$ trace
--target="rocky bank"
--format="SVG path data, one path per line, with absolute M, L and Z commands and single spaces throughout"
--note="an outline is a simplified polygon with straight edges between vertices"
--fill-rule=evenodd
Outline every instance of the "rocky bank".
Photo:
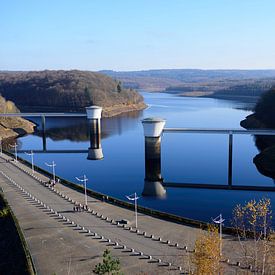
M 20 136 L 18 135 L 23 135 L 28 133 L 32 133 L 34 130 L 35 124 L 22 118 L 18 117 L 0 117 L 0 136 L 2 139 L 13 138 Z M 6 101 L 1 95 L 0 98 L 0 113 L 18 113 L 19 111 L 18 109 L 13 102 L 9 101 Z

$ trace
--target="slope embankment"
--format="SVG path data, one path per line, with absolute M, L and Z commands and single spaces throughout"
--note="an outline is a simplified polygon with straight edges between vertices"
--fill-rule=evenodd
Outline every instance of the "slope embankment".
M 0 117 L 0 137 L 1 139 L 14 138 L 25 134 L 32 133 L 34 130 L 35 124 L 22 118 L 18 117 Z M 18 109 L 13 102 L 7 100 L 1 96 L 0 97 L 0 113 L 19 113 Z

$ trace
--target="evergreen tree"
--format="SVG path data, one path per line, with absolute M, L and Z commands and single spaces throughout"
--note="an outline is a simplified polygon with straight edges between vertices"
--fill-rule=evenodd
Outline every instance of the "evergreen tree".
M 122 90 L 121 83 L 120 80 L 117 86 L 117 91 L 119 94 Z
M 120 271 L 120 263 L 119 259 L 113 257 L 109 249 L 106 249 L 103 254 L 103 262 L 96 265 L 94 270 L 92 271 L 96 274 L 122 274 L 118 271 Z

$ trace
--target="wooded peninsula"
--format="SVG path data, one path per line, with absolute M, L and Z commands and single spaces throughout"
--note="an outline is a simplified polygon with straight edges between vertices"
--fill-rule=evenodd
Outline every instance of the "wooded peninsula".
M 132 89 L 125 89 L 120 81 L 116 81 L 109 77 L 100 73 L 73 70 L 69 71 L 60 70 L 56 71 L 44 70 L 46 71 L 14 72 L 4 72 L 0 73 L 0 94 L 8 100 L 13 101 L 20 110 L 24 112 L 33 112 L 37 111 L 44 112 L 84 112 L 86 107 L 92 105 L 97 105 L 103 107 L 103 116 L 107 117 L 116 115 L 125 112 L 144 109 L 146 106 L 141 95 Z

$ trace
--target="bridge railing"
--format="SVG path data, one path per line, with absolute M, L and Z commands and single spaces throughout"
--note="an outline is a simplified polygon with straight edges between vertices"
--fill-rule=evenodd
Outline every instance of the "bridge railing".
M 87 114 L 85 113 L 0 113 L 0 117 L 87 117 Z
M 228 185 L 232 187 L 232 176 L 233 154 L 233 135 L 256 135 L 275 136 L 275 130 L 265 129 L 267 130 L 260 130 L 256 129 L 251 130 L 233 129 L 207 129 L 199 128 L 195 129 L 183 128 L 164 128 L 162 133 L 183 133 L 204 134 L 224 134 L 228 135 Z
M 145 185 L 147 186 L 144 190 L 144 194 L 153 195 L 156 193 L 163 193 L 163 180 L 161 176 L 161 137 L 163 134 L 176 133 L 211 134 L 219 134 L 228 135 L 228 168 L 227 187 L 232 188 L 233 190 L 232 181 L 233 145 L 233 135 L 275 136 L 275 130 L 268 129 L 264 130 L 252 129 L 254 130 L 230 129 L 212 129 L 198 128 L 194 129 L 188 128 L 164 128 L 166 120 L 157 118 L 147 118 L 142 120 L 144 129 L 145 143 Z M 89 123 L 90 133 L 90 147 L 88 150 L 88 159 L 101 159 L 103 157 L 100 139 L 101 134 L 100 125 L 101 114 L 102 108 L 97 106 L 86 107 L 86 113 L 18 113 L 0 114 L 0 117 L 41 117 L 42 123 L 42 132 L 45 133 L 45 121 L 46 117 L 86 117 Z M 185 186 L 206 188 L 204 187 L 208 185 L 196 184 L 187 184 Z M 44 133 L 43 138 L 43 151 L 46 152 L 46 138 Z M 213 185 L 208 188 L 223 188 L 226 186 L 224 185 L 215 186 Z M 256 188 L 257 190 L 261 188 L 251 186 L 251 190 Z M 244 186 L 243 189 L 248 190 L 248 186 Z M 240 189 L 242 186 L 234 187 L 236 189 Z M 172 182 L 169 186 L 173 186 Z M 268 189 L 269 191 L 270 187 L 266 187 Z M 165 183 L 168 187 L 169 184 Z
M 46 127 L 46 117 L 87 117 L 87 114 L 85 113 L 0 113 L 0 117 L 40 117 L 41 119 L 42 129 L 42 133 L 44 133 L 45 135 Z
M 84 153 L 88 152 L 88 159 L 95 160 L 103 158 L 103 155 L 101 145 L 101 128 L 100 124 L 102 109 L 102 107 L 96 106 L 90 106 L 86 108 L 86 113 L 47 113 L 43 112 L 37 113 L 0 113 L 0 117 L 39 117 L 41 118 L 43 150 L 33 150 L 33 152 L 42 153 Z M 88 127 L 89 129 L 90 143 L 90 147 L 86 150 L 47 150 L 46 139 L 46 117 L 83 117 L 87 118 Z M 24 152 L 24 150 L 20 150 L 22 151 L 17 152 Z
M 261 130 L 257 129 L 250 130 L 236 129 L 225 129 L 185 128 L 164 128 L 166 122 L 164 119 L 154 118 L 147 118 L 142 121 L 144 129 L 145 143 L 145 181 L 153 183 L 156 185 L 156 182 L 163 182 L 161 175 L 161 155 L 160 151 L 161 147 L 161 136 L 164 134 L 176 133 L 178 134 L 182 133 L 183 134 L 189 133 L 196 134 L 217 134 L 228 135 L 228 167 L 227 186 L 223 185 L 197 184 L 185 184 L 186 187 L 209 188 L 229 188 L 241 190 L 271 190 L 275 189 L 274 187 L 265 187 L 243 186 L 236 186 L 232 187 L 232 174 L 233 152 L 233 135 L 244 135 L 267 136 L 275 136 L 275 130 L 265 129 Z M 165 181 L 164 185 L 168 187 L 177 186 L 176 184 L 172 183 L 166 183 Z

